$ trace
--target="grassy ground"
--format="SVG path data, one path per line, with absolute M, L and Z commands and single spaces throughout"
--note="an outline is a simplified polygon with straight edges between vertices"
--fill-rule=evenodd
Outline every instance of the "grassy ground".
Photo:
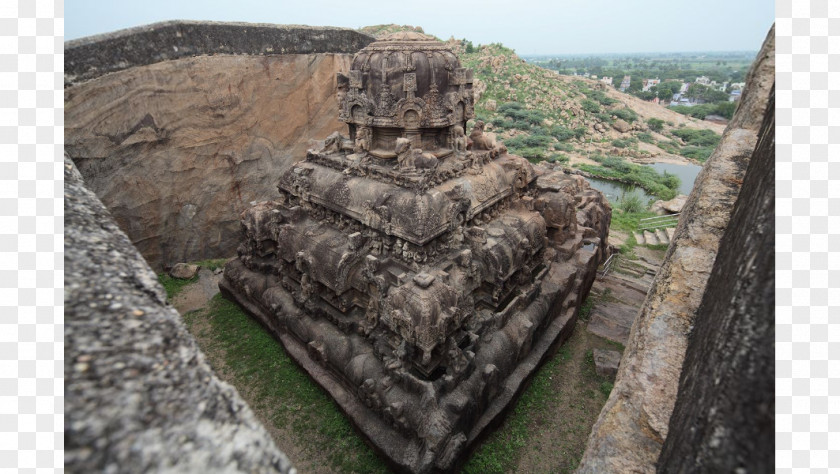
M 178 279 L 170 276 L 166 272 L 158 274 L 159 280 L 166 291 L 167 297 L 170 301 L 188 286 L 198 281 L 198 277 L 197 275 L 191 279 Z M 224 266 L 226 259 L 209 259 L 192 263 L 200 267 L 215 270 Z
M 258 323 L 247 315 L 234 303 L 216 294 L 206 310 L 189 313 L 184 317 L 187 326 L 219 375 L 236 387 L 274 437 L 281 449 L 287 453 L 301 472 L 351 472 L 366 473 L 387 472 L 385 465 L 363 441 L 324 390 L 315 384 L 302 369 L 293 362 L 279 343 Z

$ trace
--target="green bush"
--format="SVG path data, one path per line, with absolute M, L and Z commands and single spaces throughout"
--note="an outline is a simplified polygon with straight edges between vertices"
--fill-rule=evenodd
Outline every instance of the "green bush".
M 587 97 L 591 99 L 596 101 L 605 106 L 609 106 L 617 103 L 617 101 L 608 97 L 603 91 L 595 90 L 591 90 L 587 91 L 584 91 Z
M 596 102 L 592 100 L 588 99 L 581 100 L 581 106 L 583 110 L 593 114 L 601 112 L 601 106 Z
M 614 120 L 610 114 L 604 112 L 598 113 L 597 113 L 593 115 L 598 118 L 601 121 L 606 123 L 611 124 L 615 121 Z
M 553 141 L 552 137 L 541 135 L 520 135 L 503 141 L 508 148 L 546 147 L 548 147 Z
M 641 197 L 636 194 L 623 194 L 620 199 L 618 205 L 619 209 L 626 213 L 636 213 L 644 211 L 645 207 Z
M 653 137 L 650 133 L 644 132 L 637 134 L 637 136 L 636 136 L 638 140 L 643 142 L 653 144 L 655 141 Z
M 711 155 L 716 147 L 708 147 L 686 146 L 681 151 L 681 155 L 690 158 L 695 159 L 701 162 L 705 162 Z
M 686 145 L 701 147 L 717 146 L 721 137 L 711 130 L 703 130 L 688 128 L 685 128 L 672 131 L 673 135 L 683 140 Z
M 665 122 L 663 120 L 654 118 L 647 119 L 647 123 L 650 129 L 657 132 L 661 131 Z
M 612 114 L 621 119 L 627 121 L 625 122 L 631 123 L 635 121 L 638 117 L 635 111 L 629 108 L 622 108 L 624 109 L 619 109 L 612 111 Z
M 611 142 L 612 146 L 619 148 L 627 148 L 634 147 L 639 140 L 635 138 L 624 138 L 622 139 L 616 139 Z

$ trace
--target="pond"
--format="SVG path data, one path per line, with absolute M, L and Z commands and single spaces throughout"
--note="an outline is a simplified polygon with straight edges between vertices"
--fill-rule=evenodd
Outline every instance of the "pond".
M 595 178 L 585 178 L 590 182 L 591 186 L 604 194 L 611 203 L 615 204 L 625 195 L 635 194 L 641 199 L 643 203 L 652 203 L 660 199 L 649 194 L 644 189 L 628 184 Z M 696 178 L 702 167 L 697 165 L 690 164 L 655 163 L 647 166 L 653 167 L 659 173 L 666 171 L 671 174 L 677 175 L 680 179 L 681 184 L 679 190 L 679 194 L 690 194 Z
M 679 194 L 689 195 L 693 188 L 694 182 L 702 167 L 697 165 L 691 164 L 654 163 L 650 166 L 660 173 L 667 171 L 668 173 L 677 175 L 680 179 L 681 183 Z
M 645 190 L 632 185 L 618 182 L 605 180 L 597 178 L 587 177 L 591 187 L 603 193 L 611 204 L 616 204 L 621 200 L 622 196 L 637 195 L 644 204 L 651 203 L 659 199 L 657 197 L 647 194 Z

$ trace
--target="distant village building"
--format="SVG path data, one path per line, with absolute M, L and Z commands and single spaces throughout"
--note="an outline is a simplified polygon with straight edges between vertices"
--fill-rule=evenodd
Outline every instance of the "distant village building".
M 731 102 L 739 101 L 741 97 L 742 90 L 740 89 L 736 89 L 731 91 L 729 96 L 728 101 Z
M 604 84 L 612 86 L 613 81 L 613 77 L 603 76 L 600 80 L 600 82 L 604 83 Z
M 701 84 L 704 85 L 709 85 L 710 83 L 710 78 L 706 76 L 701 76 L 696 78 L 695 83 Z
M 621 90 L 620 91 L 624 92 L 630 85 L 631 80 L 631 76 L 629 75 L 625 75 L 627 76 L 624 76 L 619 88 Z
M 598 79 L 597 75 L 593 74 L 589 77 L 592 79 Z
M 645 92 L 649 91 L 651 87 L 658 85 L 661 81 L 657 78 L 655 79 L 647 79 L 643 80 L 643 86 L 642 91 Z
M 686 82 L 687 83 L 683 83 L 679 91 L 680 94 L 687 92 L 688 88 L 690 87 L 690 83 Z
M 744 88 L 745 84 L 744 82 L 739 82 L 737 83 L 732 83 L 731 86 L 733 90 L 736 89 L 740 90 Z

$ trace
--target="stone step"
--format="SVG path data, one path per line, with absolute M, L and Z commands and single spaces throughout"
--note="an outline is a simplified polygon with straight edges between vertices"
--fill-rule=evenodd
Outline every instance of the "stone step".
M 648 230 L 644 230 L 644 243 L 647 245 L 657 245 L 660 243 L 655 233 Z
M 670 239 L 665 229 L 656 229 L 656 234 L 661 244 L 670 244 Z
M 669 238 L 669 242 L 673 240 L 675 231 L 677 229 L 673 228 L 670 227 L 665 229 L 667 234 Z
M 634 231 L 633 234 L 637 244 L 642 245 L 644 244 L 644 238 L 643 234 L 637 231 Z

